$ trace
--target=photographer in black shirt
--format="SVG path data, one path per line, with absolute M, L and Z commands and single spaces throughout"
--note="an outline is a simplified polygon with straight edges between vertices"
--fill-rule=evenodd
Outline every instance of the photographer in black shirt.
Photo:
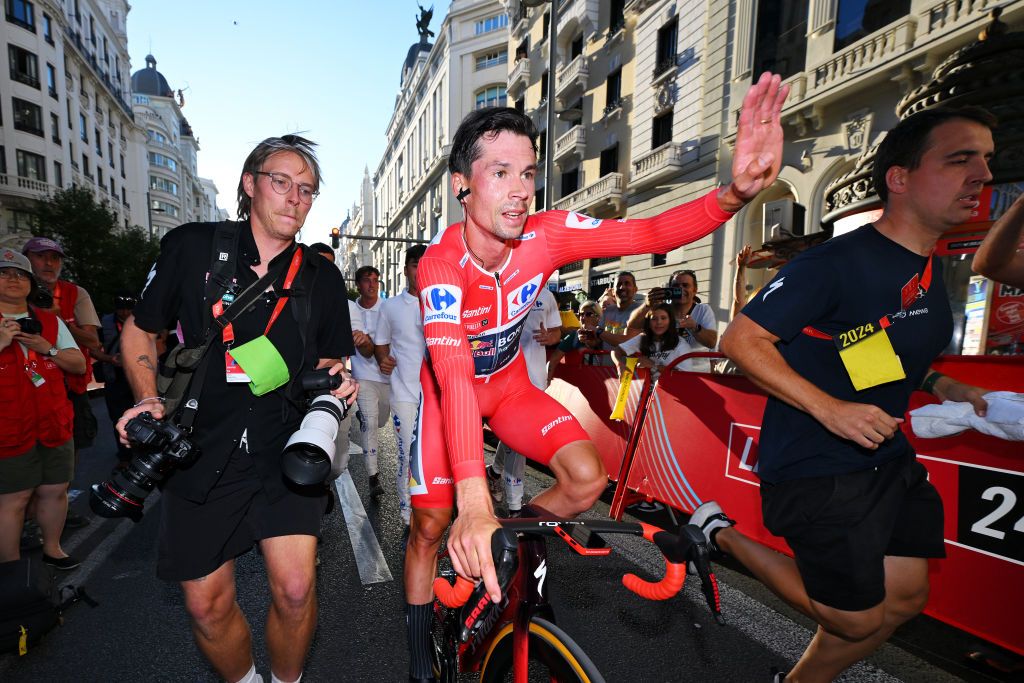
M 116 427 L 126 443 L 125 423 L 142 412 L 169 419 L 157 390 L 157 332 L 178 324 L 184 348 L 199 348 L 213 329 L 204 372 L 195 371 L 201 385 L 191 436 L 202 452 L 191 466 L 174 471 L 164 484 L 157 575 L 181 583 L 198 647 L 226 681 L 259 681 L 252 658 L 250 628 L 235 599 L 234 560 L 258 543 L 266 564 L 272 599 L 265 629 L 273 681 L 298 681 L 316 624 L 315 567 L 316 537 L 327 502 L 326 489 L 300 490 L 287 484 L 280 469 L 283 445 L 301 423 L 301 374 L 329 366 L 332 374 L 343 373 L 341 358 L 352 354 L 350 325 L 342 275 L 314 252 L 294 242 L 318 192 L 321 176 L 311 142 L 295 135 L 262 141 L 245 160 L 238 188 L 238 218 L 234 247 L 218 253 L 225 224 L 186 224 L 171 231 L 162 239 L 160 255 L 132 318 L 123 327 L 121 341 L 123 364 L 137 403 L 124 413 Z M 213 320 L 229 309 L 232 300 L 270 272 L 273 285 L 224 328 Z M 217 261 L 234 261 L 233 277 L 219 299 L 207 300 L 207 280 L 218 271 Z M 358 388 L 347 374 L 334 395 L 353 404 Z

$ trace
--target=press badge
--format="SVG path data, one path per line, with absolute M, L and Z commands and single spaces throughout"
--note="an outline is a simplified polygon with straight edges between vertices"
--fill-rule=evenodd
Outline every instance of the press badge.
M 906 375 L 901 362 L 894 350 L 887 333 L 878 323 L 868 323 L 835 335 L 833 339 L 843 363 L 855 389 L 859 391 L 883 384 L 904 379 Z
M 248 383 L 252 380 L 232 356 L 230 351 L 225 351 L 225 357 L 226 379 L 227 383 Z

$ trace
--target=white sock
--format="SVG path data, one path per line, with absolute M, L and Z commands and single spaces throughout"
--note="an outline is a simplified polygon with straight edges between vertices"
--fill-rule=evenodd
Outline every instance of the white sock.
M 284 681 L 280 679 L 271 671 L 271 683 L 299 683 L 302 678 L 302 673 L 300 673 L 298 678 L 293 681 L 289 682 Z
M 263 683 L 263 680 L 261 676 L 256 670 L 255 664 L 253 663 L 249 671 L 237 683 Z

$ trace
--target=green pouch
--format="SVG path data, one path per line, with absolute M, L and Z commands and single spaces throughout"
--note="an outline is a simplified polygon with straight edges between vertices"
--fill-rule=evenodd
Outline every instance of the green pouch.
M 289 371 L 283 358 L 265 334 L 254 339 L 242 345 L 231 349 L 230 354 L 250 379 L 250 388 L 254 395 L 261 396 L 282 386 L 288 382 L 290 378 Z

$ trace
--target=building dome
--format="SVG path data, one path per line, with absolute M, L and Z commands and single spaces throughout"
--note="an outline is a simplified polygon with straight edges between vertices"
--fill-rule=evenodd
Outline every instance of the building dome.
M 424 38 L 410 47 L 403 65 L 401 82 L 404 87 L 406 79 L 414 68 L 421 52 L 427 54 L 432 49 L 433 45 Z
M 156 68 L 156 59 L 152 54 L 145 57 L 146 67 L 135 72 L 131 78 L 131 89 L 134 94 L 138 94 L 163 97 L 173 97 L 173 92 L 163 75 Z

